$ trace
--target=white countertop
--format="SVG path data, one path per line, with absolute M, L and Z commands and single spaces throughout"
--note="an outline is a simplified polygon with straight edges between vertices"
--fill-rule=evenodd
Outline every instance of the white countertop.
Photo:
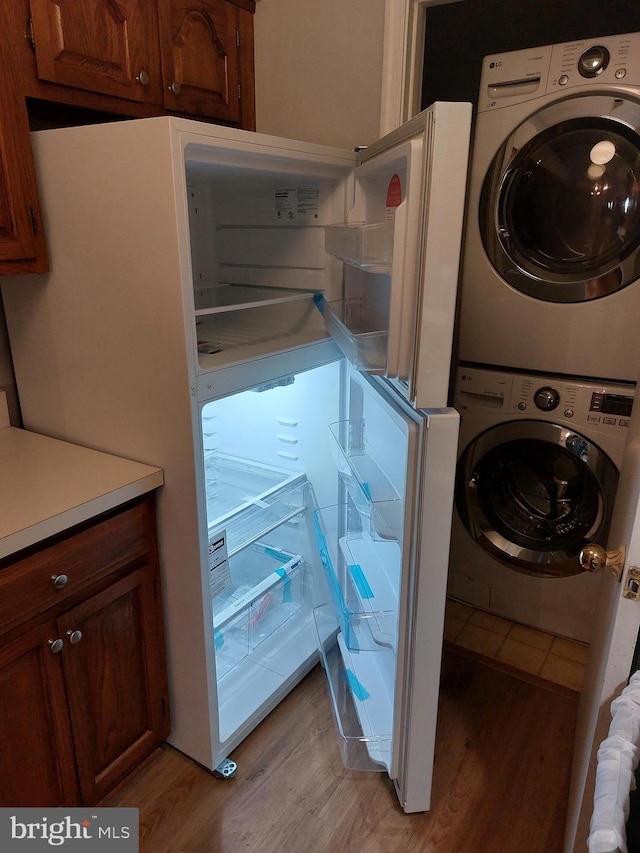
M 10 426 L 4 396 L 0 391 L 0 558 L 5 557 L 154 489 L 163 484 L 163 473 L 161 469 L 86 448 Z

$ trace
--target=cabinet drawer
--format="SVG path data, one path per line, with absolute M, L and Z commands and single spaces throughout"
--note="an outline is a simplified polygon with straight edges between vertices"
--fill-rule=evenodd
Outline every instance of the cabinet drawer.
M 128 509 L 24 558 L 0 570 L 0 633 L 40 612 L 63 602 L 79 590 L 123 564 L 144 554 L 152 548 L 147 504 L 143 503 Z

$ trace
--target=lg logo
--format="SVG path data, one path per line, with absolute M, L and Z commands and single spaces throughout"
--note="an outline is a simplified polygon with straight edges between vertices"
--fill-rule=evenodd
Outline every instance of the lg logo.
M 502 66 L 502 61 L 492 61 L 489 66 L 491 69 L 496 68 L 498 68 Z

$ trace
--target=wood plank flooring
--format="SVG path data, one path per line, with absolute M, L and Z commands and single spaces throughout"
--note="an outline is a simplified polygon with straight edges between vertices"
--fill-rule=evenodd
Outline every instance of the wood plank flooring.
M 372 853 L 561 853 L 577 699 L 570 691 L 528 683 L 447 648 L 443 665 L 432 810 L 427 814 L 405 815 L 398 805 L 392 783 L 385 774 L 356 774 L 343 769 L 336 744 L 333 719 L 322 669 L 318 666 L 232 755 L 239 767 L 234 779 L 221 781 L 169 746 L 100 805 L 140 807 L 140 853 L 145 853 Z

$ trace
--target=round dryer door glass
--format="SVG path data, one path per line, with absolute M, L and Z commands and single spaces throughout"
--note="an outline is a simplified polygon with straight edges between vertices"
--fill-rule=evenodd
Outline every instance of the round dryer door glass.
M 604 115 L 568 117 L 547 126 L 547 120 L 562 118 L 563 112 L 558 104 L 539 113 L 536 133 L 529 127 L 537 124 L 533 117 L 511 136 L 494 161 L 485 181 L 480 204 L 480 223 L 486 250 L 499 273 L 511 284 L 529 295 L 549 301 L 564 302 L 586 301 L 608 295 L 634 281 L 640 274 L 640 134 L 625 121 Z M 604 101 L 610 113 L 615 113 L 615 98 L 585 98 L 583 102 Z M 574 98 L 565 108 L 564 113 L 575 112 L 580 99 Z M 640 124 L 640 106 L 631 104 L 635 110 Z
M 505 424 L 482 435 L 466 449 L 459 462 L 456 504 L 464 524 L 480 545 L 514 568 L 533 574 L 547 576 L 564 576 L 582 572 L 577 556 L 587 542 L 603 540 L 608 527 L 610 511 L 617 484 L 617 472 L 608 457 L 582 436 L 552 424 L 531 421 Z

